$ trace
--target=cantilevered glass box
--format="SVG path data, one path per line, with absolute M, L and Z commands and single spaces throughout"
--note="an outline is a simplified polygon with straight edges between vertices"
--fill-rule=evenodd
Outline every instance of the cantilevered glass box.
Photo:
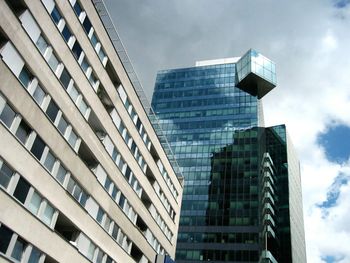
M 236 86 L 241 89 L 260 99 L 270 91 L 276 86 L 276 80 L 275 63 L 270 60 L 254 50 L 250 49 L 236 64 Z

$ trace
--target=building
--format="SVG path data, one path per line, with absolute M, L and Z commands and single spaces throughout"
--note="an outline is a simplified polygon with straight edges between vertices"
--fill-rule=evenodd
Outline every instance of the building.
M 301 263 L 306 262 L 299 164 L 296 158 L 284 125 L 265 128 L 264 123 L 261 98 L 276 86 L 275 63 L 253 50 L 249 50 L 243 57 L 197 62 L 195 67 L 158 71 L 152 102 L 152 106 L 159 119 L 161 127 L 170 144 L 185 179 L 176 257 L 176 262 L 260 262 Z
M 114 43 L 117 33 L 113 26 L 106 28 L 105 24 L 110 19 L 102 1 L 54 0 L 8 0 L 0 2 L 0 209 L 0 262 L 155 262 L 157 254 L 169 255 L 174 258 L 183 188 L 181 180 L 175 172 L 152 126 L 122 62 Z

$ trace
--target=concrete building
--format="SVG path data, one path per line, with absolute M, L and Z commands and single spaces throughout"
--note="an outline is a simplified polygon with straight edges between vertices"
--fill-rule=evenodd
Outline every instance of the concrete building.
M 113 34 L 117 35 L 113 27 L 105 28 L 103 19 L 109 18 L 102 1 L 54 0 L 9 0 L 0 2 L 0 235 L 0 262 L 155 262 L 157 254 L 169 255 L 174 258 L 183 188 L 180 176 L 175 172 L 152 126 L 113 43 Z M 98 16 L 104 10 L 104 16 Z
M 241 57 L 197 62 L 195 67 L 164 70 L 158 72 L 152 102 L 152 106 L 160 121 L 160 125 L 174 153 L 185 179 L 176 257 L 176 262 L 183 263 L 208 261 L 213 262 L 257 262 L 302 263 L 306 262 L 299 164 L 284 125 L 265 128 L 261 99 L 276 86 L 275 63 L 253 50 L 249 51 Z

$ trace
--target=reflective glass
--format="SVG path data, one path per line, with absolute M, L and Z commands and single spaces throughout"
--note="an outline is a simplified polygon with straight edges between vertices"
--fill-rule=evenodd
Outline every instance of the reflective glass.
M 3 163 L 0 170 L 0 185 L 2 185 L 6 190 L 11 180 L 13 173 L 14 173 L 12 169 L 10 169 L 3 161 Z
M 0 116 L 1 121 L 9 128 L 10 128 L 14 119 L 16 115 L 15 111 L 13 111 L 11 107 L 7 104 L 6 104 Z

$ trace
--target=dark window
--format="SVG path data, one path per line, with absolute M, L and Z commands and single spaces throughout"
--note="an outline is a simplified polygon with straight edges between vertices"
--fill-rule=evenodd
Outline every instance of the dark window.
M 125 174 L 125 177 L 129 180 L 131 173 L 131 169 L 127 166 Z
M 22 120 L 16 132 L 16 137 L 24 144 L 25 144 L 27 139 L 29 135 L 32 131 L 32 130 L 27 124 L 24 120 Z
M 20 72 L 19 79 L 24 86 L 27 87 L 28 87 L 30 83 L 33 78 L 33 76 L 29 71 L 27 68 L 23 67 L 22 71 Z
M 88 17 L 85 17 L 83 24 L 84 30 L 85 28 L 86 33 L 89 33 L 92 26 L 92 25 Z
M 51 16 L 55 23 L 58 24 L 62 17 L 61 16 L 59 12 L 55 6 L 51 13 Z
M 79 43 L 77 42 L 79 41 L 75 41 L 75 42 L 72 49 L 73 54 L 77 60 L 78 58 L 79 60 L 80 55 L 82 51 L 82 49 Z
M 41 252 L 37 249 L 33 247 L 29 258 L 28 263 L 38 263 L 40 260 Z
M 100 208 L 99 208 L 96 218 L 97 221 L 101 224 L 102 223 L 102 219 L 104 214 L 103 210 Z
M 30 184 L 21 177 L 20 178 L 18 182 L 15 190 L 13 196 L 22 203 L 24 204 L 25 201 L 29 190 L 30 188 Z
M 10 128 L 14 119 L 16 115 L 16 114 L 8 104 L 6 104 L 0 116 L 0 118 L 5 125 L 9 128 Z
M 6 0 L 7 3 L 12 10 L 16 15 L 18 18 L 26 9 L 26 5 L 23 0 L 15 0 L 17 1 L 10 0 Z
M 71 79 L 71 77 L 67 70 L 64 68 L 60 77 L 60 80 L 64 87 L 67 89 L 70 81 Z
M 51 120 L 53 122 L 54 122 L 58 113 L 59 109 L 55 102 L 52 101 L 54 100 L 51 100 L 46 111 L 46 113 Z
M 13 231 L 6 227 L 7 226 L 1 225 L 0 228 L 0 252 L 4 253 L 5 254 L 9 245 L 11 238 L 13 234 Z
M 71 36 L 71 33 L 68 27 L 66 26 L 65 26 L 62 32 L 62 34 L 64 38 L 66 41 L 67 42 L 68 42 Z
M 82 9 L 79 3 L 78 2 L 77 0 L 76 3 L 74 5 L 74 9 L 77 15 L 79 16 L 82 11 Z
M 36 136 L 35 140 L 31 149 L 31 151 L 35 157 L 36 157 L 39 161 L 41 157 L 45 147 L 45 144 L 42 139 L 38 136 Z
M 18 237 L 16 241 L 12 252 L 11 257 L 19 261 L 21 261 L 24 251 L 27 245 L 27 242 L 22 239 L 23 238 Z
M 5 163 L 3 163 L 0 172 L 0 185 L 1 185 L 5 188 L 7 188 L 13 174 L 12 168 L 11 170 Z

